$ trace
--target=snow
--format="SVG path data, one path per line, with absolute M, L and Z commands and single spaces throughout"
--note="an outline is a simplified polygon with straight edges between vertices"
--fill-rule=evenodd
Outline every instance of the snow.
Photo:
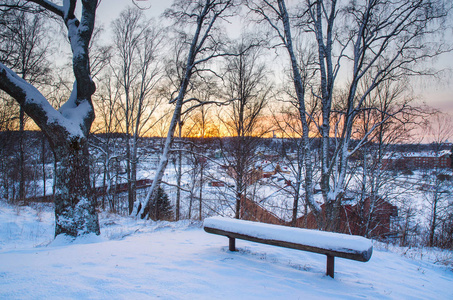
M 306 229 L 289 227 L 242 220 L 232 219 L 220 217 L 211 217 L 204 220 L 204 227 L 208 227 L 230 232 L 246 235 L 269 240 L 277 240 L 291 243 L 302 244 L 308 246 L 324 249 L 351 253 L 371 251 L 372 247 L 371 241 L 363 237 L 357 236 Z
M 424 152 L 412 152 L 394 153 L 386 154 L 383 159 L 400 159 L 406 157 L 412 157 L 417 158 L 415 157 L 430 158 L 447 156 L 451 155 L 451 151 L 449 150 L 443 150 L 438 152 L 434 151 Z
M 350 260 L 336 260 L 335 280 L 325 275 L 325 256 L 312 253 L 237 240 L 238 252 L 229 252 L 225 237 L 205 233 L 198 222 L 184 221 L 172 223 L 166 222 L 151 222 L 101 213 L 101 236 L 90 236 L 76 240 L 60 238 L 52 242 L 54 226 L 52 207 L 34 209 L 29 207 L 15 208 L 0 202 L 0 299 L 225 299 L 452 299 L 453 272 L 444 266 L 436 264 L 425 255 L 402 256 L 403 249 L 390 251 L 381 246 L 376 247 L 371 260 L 365 264 Z
M 80 127 L 84 116 L 91 107 L 83 106 L 75 115 L 73 120 L 65 118 L 61 113 L 53 108 L 42 94 L 34 87 L 21 78 L 11 70 L 5 66 L 0 64 L 0 70 L 4 70 L 9 80 L 25 93 L 25 105 L 38 107 L 47 118 L 47 124 L 57 124 L 64 127 L 72 137 L 79 137 L 84 135 Z

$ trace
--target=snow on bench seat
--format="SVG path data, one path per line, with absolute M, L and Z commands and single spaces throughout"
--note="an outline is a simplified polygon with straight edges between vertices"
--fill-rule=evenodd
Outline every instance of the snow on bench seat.
M 372 245 L 371 241 L 363 237 L 315 230 L 298 228 L 254 222 L 220 217 L 211 217 L 204 220 L 204 230 L 209 233 L 217 234 L 227 236 L 230 240 L 230 250 L 235 251 L 235 238 L 266 244 L 318 253 L 327 255 L 327 275 L 333 277 L 334 270 L 334 257 L 338 257 L 365 262 L 371 258 L 372 252 Z

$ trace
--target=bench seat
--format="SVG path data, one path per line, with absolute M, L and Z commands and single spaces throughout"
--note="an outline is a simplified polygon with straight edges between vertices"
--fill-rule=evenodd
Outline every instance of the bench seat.
M 363 237 L 315 230 L 298 228 L 248 221 L 219 217 L 211 217 L 204 220 L 204 230 L 209 233 L 221 235 L 225 236 L 229 238 L 229 247 L 230 251 L 235 251 L 235 239 L 241 239 L 265 244 L 312 252 L 327 255 L 327 275 L 334 277 L 334 257 L 337 257 L 359 261 L 366 262 L 371 258 L 372 252 L 372 244 L 370 240 Z

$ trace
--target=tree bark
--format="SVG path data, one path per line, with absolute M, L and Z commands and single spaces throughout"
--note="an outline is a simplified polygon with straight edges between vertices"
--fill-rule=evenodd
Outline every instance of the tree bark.
M 91 97 L 95 90 L 95 85 L 91 78 L 88 50 L 89 43 L 93 32 L 97 0 L 82 0 L 82 14 L 80 22 L 75 16 L 74 12 L 77 1 L 73 0 L 68 5 L 60 6 L 44 0 L 31 0 L 39 5 L 62 18 L 66 25 L 73 55 L 73 71 L 76 79 L 71 95 L 66 103 L 57 111 L 41 93 L 33 86 L 0 62 L 0 88 L 16 100 L 27 115 L 31 117 L 40 128 L 47 138 L 55 157 L 56 175 L 55 173 L 56 183 L 55 208 L 56 226 L 55 235 L 64 234 L 75 237 L 81 235 L 91 233 L 100 234 L 96 209 L 96 201 L 91 192 L 89 172 L 89 156 L 87 139 L 94 119 L 94 110 Z
M 23 201 L 26 197 L 25 184 L 26 179 L 25 178 L 25 148 L 24 141 L 25 129 L 24 131 L 25 123 L 25 114 L 23 109 L 21 106 L 20 110 L 20 114 L 19 119 L 20 119 L 19 140 L 19 189 L 18 198 Z
M 86 139 L 81 140 L 78 142 L 71 142 L 65 139 L 61 141 L 61 145 L 54 150 L 57 161 L 56 187 L 58 192 L 55 197 L 55 215 L 56 221 L 55 236 L 63 233 L 70 236 L 78 236 L 84 234 L 91 233 L 100 234 L 98 218 L 96 211 L 96 200 L 91 191 L 89 176 L 89 162 L 88 143 Z

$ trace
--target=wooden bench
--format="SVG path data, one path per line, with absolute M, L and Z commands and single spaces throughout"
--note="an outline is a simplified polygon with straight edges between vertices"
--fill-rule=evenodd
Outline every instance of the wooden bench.
M 241 239 L 265 244 L 312 252 L 327 255 L 327 265 L 326 274 L 334 279 L 334 258 L 337 257 L 359 261 L 366 262 L 371 258 L 372 252 L 372 245 L 371 241 L 363 237 L 336 233 L 282 226 L 220 217 L 211 217 L 204 220 L 204 230 L 209 233 L 221 235 L 225 236 L 229 238 L 229 251 L 236 251 L 235 239 Z

